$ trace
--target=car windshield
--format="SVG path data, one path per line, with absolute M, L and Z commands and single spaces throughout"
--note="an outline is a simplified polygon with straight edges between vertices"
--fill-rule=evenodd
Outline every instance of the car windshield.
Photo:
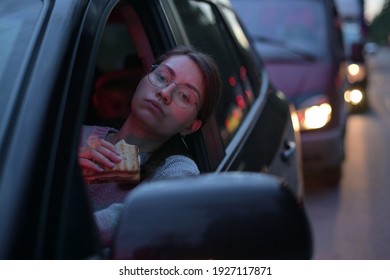
M 17 98 L 13 94 L 18 86 L 23 82 L 17 80 L 23 67 L 23 60 L 34 32 L 33 31 L 36 25 L 42 5 L 42 1 L 18 0 L 18 5 L 15 5 L 15 0 L 1 0 L 0 11 L 0 120 L 2 120 L 7 111 L 12 108 L 10 102 Z
M 296 0 L 298 1 L 274 0 L 264 0 L 260 1 L 254 0 L 238 0 L 233 2 L 236 9 L 241 18 L 255 42 L 256 46 L 264 58 L 302 58 L 311 60 L 324 56 L 326 49 L 327 32 L 326 25 L 326 16 L 322 4 L 318 1 Z

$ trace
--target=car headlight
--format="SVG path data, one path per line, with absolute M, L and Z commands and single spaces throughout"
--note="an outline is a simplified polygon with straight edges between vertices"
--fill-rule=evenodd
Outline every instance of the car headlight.
M 332 108 L 327 98 L 323 96 L 319 96 L 312 98 L 301 104 L 300 108 L 297 111 L 300 127 L 301 131 L 317 129 L 324 127 L 331 120 Z
M 347 68 L 347 77 L 349 82 L 352 83 L 364 80 L 366 76 L 366 70 L 364 65 L 360 64 L 352 63 L 353 64 L 349 64 Z
M 364 96 L 361 90 L 357 89 L 353 89 L 351 90 L 346 90 L 344 94 L 344 100 L 349 103 L 353 105 L 357 105 L 357 104 L 361 103 L 364 97 Z

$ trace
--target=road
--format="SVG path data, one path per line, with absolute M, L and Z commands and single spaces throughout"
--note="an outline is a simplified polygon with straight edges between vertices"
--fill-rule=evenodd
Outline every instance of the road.
M 343 167 L 343 175 L 339 186 L 323 186 L 307 183 L 306 188 L 306 205 L 314 236 L 314 259 L 341 260 L 371 260 L 390 259 L 390 47 L 368 58 L 369 70 L 369 85 L 368 89 L 371 108 L 367 113 L 350 115 L 347 126 L 346 143 L 346 157 Z

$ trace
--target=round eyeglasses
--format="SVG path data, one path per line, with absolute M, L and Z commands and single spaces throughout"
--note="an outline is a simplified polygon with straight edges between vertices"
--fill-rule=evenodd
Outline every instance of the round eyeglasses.
M 170 70 L 167 66 L 163 65 L 152 65 L 152 71 L 148 75 L 148 79 L 151 84 L 157 88 L 162 89 L 168 87 L 171 83 L 175 84 L 175 89 L 171 92 L 173 101 L 178 107 L 185 108 L 190 108 L 196 106 L 198 113 L 199 111 L 198 105 L 196 101 L 196 95 L 194 89 L 191 88 L 185 85 L 177 84 L 173 79 L 172 74 Z

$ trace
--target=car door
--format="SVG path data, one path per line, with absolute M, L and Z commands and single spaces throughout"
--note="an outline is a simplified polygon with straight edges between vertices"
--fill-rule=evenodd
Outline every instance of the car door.
M 92 77 L 88 67 L 95 51 L 94 46 L 99 35 L 99 27 L 115 1 L 43 0 L 37 1 L 26 0 L 16 1 L 2 1 L 0 20 L 7 28 L 0 29 L 2 40 L 1 48 L 6 51 L 0 56 L 1 62 L 0 80 L 2 91 L 1 95 L 0 140 L 1 154 L 0 171 L 0 259 L 93 259 L 100 258 L 101 246 L 85 194 L 83 182 L 77 160 L 77 150 L 81 123 L 87 98 L 83 94 L 89 91 L 87 81 Z

